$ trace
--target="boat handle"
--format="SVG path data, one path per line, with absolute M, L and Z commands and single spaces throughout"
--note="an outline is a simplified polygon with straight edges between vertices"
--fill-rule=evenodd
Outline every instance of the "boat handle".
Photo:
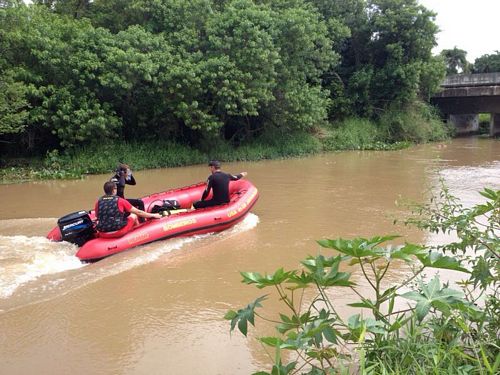
M 108 246 L 108 250 L 116 249 L 117 248 L 116 244 L 115 246 L 109 247 Z
M 221 217 L 214 217 L 214 220 L 220 220 L 223 218 Z

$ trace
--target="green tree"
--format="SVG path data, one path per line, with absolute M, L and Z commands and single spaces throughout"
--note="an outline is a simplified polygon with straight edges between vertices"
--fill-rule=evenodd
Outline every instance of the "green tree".
M 372 0 L 367 3 L 372 32 L 368 46 L 371 54 L 371 64 L 374 68 L 374 75 L 372 81 L 372 94 L 378 107 L 384 107 L 395 101 L 403 103 L 407 103 L 417 98 L 421 85 L 422 64 L 430 61 L 432 57 L 431 50 L 436 44 L 435 36 L 438 30 L 434 20 L 435 14 L 419 4 L 416 0 Z
M 8 48 L 4 58 L 6 66 L 15 66 L 13 79 L 27 87 L 26 97 L 31 108 L 27 120 L 26 132 L 28 148 L 33 149 L 39 140 L 43 143 L 51 143 L 50 139 L 57 136 L 61 146 L 68 147 L 105 136 L 112 136 L 121 123 L 109 105 L 98 97 L 99 87 L 98 76 L 102 67 L 97 51 L 103 48 L 100 44 L 107 34 L 104 30 L 96 30 L 87 22 L 59 16 L 42 6 L 34 6 L 8 10 L 1 15 L 5 18 L 1 28 Z
M 94 0 L 88 4 L 84 14 L 92 23 L 96 27 L 102 27 L 107 29 L 114 33 L 125 30 L 129 27 L 135 25 L 139 25 L 144 27 L 148 30 L 154 32 L 154 29 L 150 27 L 153 12 L 150 12 L 151 7 L 158 6 L 164 6 L 172 1 L 155 2 L 142 0 Z
M 276 80 L 277 84 L 273 92 L 274 100 L 263 108 L 263 116 L 267 121 L 268 126 L 276 126 L 286 129 L 309 129 L 327 120 L 327 109 L 330 102 L 327 91 L 321 86 L 321 77 L 333 66 L 339 62 L 340 56 L 333 50 L 333 42 L 329 37 L 328 26 L 316 9 L 309 3 L 298 1 L 284 1 L 271 2 L 275 13 L 273 37 L 274 43 L 280 52 L 279 63 L 276 67 L 277 75 Z
M 434 21 L 435 14 L 419 4 L 416 0 L 376 0 L 366 1 L 346 0 L 333 3 L 316 0 L 314 2 L 326 17 L 341 20 L 350 30 L 350 36 L 338 45 L 342 58 L 341 65 L 332 69 L 327 75 L 328 79 L 324 83 L 338 96 L 333 98 L 334 105 L 331 109 L 338 110 L 340 115 L 376 116 L 393 105 L 404 105 L 415 100 L 427 100 L 430 92 L 434 91 L 442 79 L 442 62 L 433 58 L 431 51 L 436 44 L 435 37 L 438 29 Z M 335 113 L 331 113 L 330 118 L 334 119 L 340 117 Z M 346 105 L 352 106 L 347 110 Z
M 485 73 L 500 72 L 500 52 L 497 51 L 493 54 L 486 54 L 476 59 L 473 65 L 472 72 L 475 73 Z
M 84 16 L 88 11 L 89 7 L 92 2 L 91 0 L 34 0 L 33 3 L 46 6 L 49 9 L 61 14 L 67 15 L 76 18 L 80 18 Z
M 19 6 L 23 4 L 23 1 L 21 0 L 0 0 L 0 9 L 2 8 L 6 8 L 10 7 Z
M 14 134 L 23 132 L 26 126 L 26 121 L 28 117 L 29 104 L 26 98 L 27 88 L 23 83 L 14 81 L 9 72 L 4 72 L 0 78 L 0 136 L 7 134 Z
M 176 0 L 162 1 L 140 0 L 38 0 L 30 6 L 19 5 L 14 1 L 4 1 L 0 10 L 0 72 L 10 76 L 3 84 L 10 87 L 10 100 L 20 100 L 9 110 L 11 128 L 16 127 L 20 138 L 26 138 L 30 149 L 39 144 L 42 152 L 58 143 L 65 149 L 105 137 L 129 140 L 163 137 L 197 144 L 202 139 L 221 136 L 238 142 L 267 132 L 309 130 L 330 120 L 352 115 L 377 116 L 388 108 L 396 108 L 418 98 L 428 99 L 440 79 L 442 62 L 430 56 L 436 28 L 432 21 L 432 14 L 413 0 L 340 0 L 335 2 L 320 0 Z
M 467 57 L 467 51 L 455 47 L 452 49 L 446 49 L 441 51 L 441 55 L 444 59 L 446 66 L 446 74 L 450 75 L 462 73 L 470 73 L 470 65 L 467 60 L 466 55 Z
M 223 68 L 224 74 L 219 76 L 214 80 L 209 80 L 209 88 L 217 103 L 216 113 L 226 114 L 230 116 L 257 116 L 259 108 L 273 100 L 273 90 L 276 85 L 277 72 L 276 67 L 279 61 L 279 51 L 273 40 L 272 29 L 274 19 L 272 13 L 268 7 L 258 6 L 249 0 L 236 0 L 227 5 L 223 12 L 216 14 L 208 23 L 207 32 L 210 36 L 207 45 L 206 57 L 210 60 L 225 64 Z

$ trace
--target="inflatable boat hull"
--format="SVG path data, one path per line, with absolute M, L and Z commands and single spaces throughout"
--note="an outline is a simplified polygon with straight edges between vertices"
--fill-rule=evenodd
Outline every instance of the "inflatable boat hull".
M 134 247 L 155 241 L 176 237 L 222 231 L 241 221 L 255 204 L 259 196 L 258 191 L 248 180 L 241 179 L 237 181 L 230 181 L 230 203 L 209 208 L 194 210 L 188 210 L 194 201 L 199 200 L 206 186 L 204 183 L 153 194 L 142 198 L 146 211 L 150 212 L 155 205 L 160 205 L 165 200 L 177 200 L 180 204 L 181 210 L 173 211 L 171 215 L 158 219 L 148 220 L 118 238 L 107 238 L 99 237 L 99 233 L 93 238 L 80 247 L 76 255 L 81 261 L 94 261 L 126 250 Z M 61 242 L 61 233 L 57 225 L 46 237 L 52 240 Z M 95 214 L 91 210 L 90 215 L 91 219 L 95 220 Z

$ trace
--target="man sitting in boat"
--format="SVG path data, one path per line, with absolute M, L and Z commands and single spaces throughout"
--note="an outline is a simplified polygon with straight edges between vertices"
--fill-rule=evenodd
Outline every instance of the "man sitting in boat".
M 126 200 L 116 195 L 117 191 L 117 186 L 113 181 L 109 181 L 104 184 L 104 189 L 105 195 L 100 198 L 95 205 L 95 212 L 98 222 L 96 229 L 101 232 L 111 232 L 119 230 L 128 225 L 131 227 L 138 224 L 137 216 L 145 218 L 152 218 L 159 219 L 162 217 L 159 213 L 153 214 L 140 210 L 133 206 Z
M 229 182 L 232 180 L 238 180 L 247 175 L 247 172 L 242 172 L 237 175 L 232 175 L 221 171 L 221 166 L 220 162 L 216 160 L 211 160 L 208 165 L 210 167 L 211 173 L 207 180 L 207 186 L 202 195 L 201 200 L 194 203 L 193 205 L 196 209 L 214 206 L 229 203 L 230 199 L 229 192 Z M 211 190 L 213 190 L 213 197 L 209 200 L 205 200 L 208 196 Z

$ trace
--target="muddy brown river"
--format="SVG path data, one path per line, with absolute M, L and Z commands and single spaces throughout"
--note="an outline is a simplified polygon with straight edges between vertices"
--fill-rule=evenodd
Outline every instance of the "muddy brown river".
M 240 283 L 239 271 L 273 272 L 280 267 L 297 268 L 301 259 L 321 250 L 314 240 L 325 238 L 368 236 L 399 233 L 408 241 L 423 243 L 443 240 L 406 227 L 393 225 L 394 219 L 402 217 L 406 211 L 395 203 L 399 200 L 425 201 L 431 191 L 438 191 L 440 178 L 467 205 L 482 201 L 478 191 L 485 187 L 500 189 L 500 141 L 476 138 L 461 138 L 445 143 L 423 145 L 400 151 L 384 152 L 345 152 L 288 160 L 223 164 L 223 169 L 229 172 L 248 171 L 248 177 L 259 189 L 260 199 L 243 222 L 225 232 L 156 242 L 121 253 L 92 264 L 81 264 L 75 256 L 76 246 L 66 243 L 52 243 L 44 238 L 58 218 L 73 211 L 92 208 L 96 198 L 102 194 L 102 185 L 111 175 L 92 176 L 76 181 L 46 181 L 0 186 L 0 374 L 200 374 L 243 375 L 267 368 L 271 362 L 268 354 L 254 337 L 273 334 L 273 326 L 259 321 L 247 339 L 238 333 L 229 334 L 229 323 L 222 318 L 227 310 L 240 308 L 266 292 Z M 134 172 L 138 185 L 126 187 L 126 196 L 132 198 L 205 180 L 209 172 L 206 165 Z M 270 299 L 264 303 L 266 316 L 273 317 L 282 307 Z M 346 292 L 333 298 L 340 307 L 354 300 L 355 296 Z M 402 278 L 405 271 L 395 269 L 389 277 L 395 279 Z M 342 313 L 349 314 L 348 307 L 341 307 Z

